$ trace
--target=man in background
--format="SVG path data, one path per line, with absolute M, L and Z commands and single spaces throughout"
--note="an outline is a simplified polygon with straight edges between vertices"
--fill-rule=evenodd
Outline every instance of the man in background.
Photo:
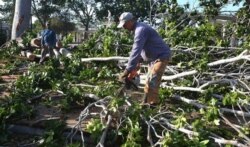
M 42 49 L 41 54 L 41 58 L 39 62 L 41 64 L 43 63 L 46 57 L 46 55 L 48 52 L 51 58 L 54 55 L 53 50 L 55 48 L 57 40 L 56 39 L 56 34 L 50 27 L 50 23 L 48 22 L 46 22 L 46 27 L 41 33 L 41 47 Z

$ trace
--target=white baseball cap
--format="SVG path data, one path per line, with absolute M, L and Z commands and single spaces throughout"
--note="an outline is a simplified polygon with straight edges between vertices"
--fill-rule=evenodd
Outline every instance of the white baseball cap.
M 119 18 L 119 22 L 120 21 L 117 27 L 118 28 L 122 28 L 124 24 L 128 21 L 133 19 L 133 14 L 129 12 L 125 12 L 121 14 Z

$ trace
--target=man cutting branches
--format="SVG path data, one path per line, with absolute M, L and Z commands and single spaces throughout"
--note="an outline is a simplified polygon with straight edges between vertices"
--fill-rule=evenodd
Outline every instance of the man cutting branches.
M 133 16 L 131 12 L 123 12 L 119 18 L 119 23 L 118 28 L 123 28 L 134 32 L 134 41 L 131 53 L 129 59 L 128 64 L 124 72 L 119 77 L 119 81 L 125 81 L 129 74 L 135 70 L 136 70 L 137 66 L 142 60 L 148 63 L 149 67 L 148 66 L 148 71 L 147 78 L 144 90 L 145 93 L 144 98 L 144 102 L 148 104 L 153 105 L 159 103 L 159 89 L 161 81 L 162 76 L 169 61 L 171 56 L 171 52 L 169 47 L 163 40 L 155 30 L 146 24 L 136 21 Z

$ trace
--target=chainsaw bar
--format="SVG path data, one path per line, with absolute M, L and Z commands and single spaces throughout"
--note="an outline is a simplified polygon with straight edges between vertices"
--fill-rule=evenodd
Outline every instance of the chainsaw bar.
M 119 96 L 124 96 L 124 94 L 126 91 L 127 90 L 133 90 L 137 91 L 139 89 L 136 83 L 135 84 L 133 80 L 128 80 L 130 79 L 126 78 L 124 84 L 123 82 L 121 88 L 118 89 L 117 94 Z

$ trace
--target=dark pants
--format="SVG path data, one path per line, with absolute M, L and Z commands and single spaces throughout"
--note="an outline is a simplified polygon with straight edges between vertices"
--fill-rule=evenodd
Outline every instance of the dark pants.
M 45 46 L 42 48 L 41 54 L 41 58 L 39 63 L 45 62 L 44 61 L 46 57 L 46 54 L 49 53 L 49 56 L 52 57 L 53 57 L 54 53 L 53 51 L 53 47 Z

